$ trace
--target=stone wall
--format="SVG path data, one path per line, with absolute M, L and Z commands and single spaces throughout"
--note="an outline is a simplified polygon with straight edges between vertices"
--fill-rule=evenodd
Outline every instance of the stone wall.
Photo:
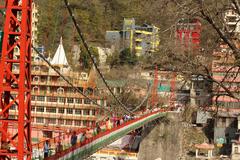
M 139 148 L 138 159 L 141 160 L 171 160 L 175 160 L 180 159 L 177 157 L 181 157 L 181 156 L 183 152 L 183 126 L 181 121 L 181 117 L 180 115 L 175 113 L 170 113 L 172 114 L 168 114 L 167 118 L 163 120 L 159 121 L 160 123 L 153 122 L 145 127 L 143 131 L 143 138 Z

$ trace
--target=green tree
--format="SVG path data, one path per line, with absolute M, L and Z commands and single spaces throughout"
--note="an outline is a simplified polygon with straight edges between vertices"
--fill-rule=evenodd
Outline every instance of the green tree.
M 121 51 L 119 56 L 120 62 L 121 65 L 125 64 L 132 65 L 136 65 L 137 63 L 137 58 L 135 54 L 131 53 L 130 49 L 128 48 L 125 49 Z
M 113 54 L 108 56 L 106 61 L 106 65 L 107 63 L 110 67 L 111 68 L 115 67 L 113 66 L 118 66 L 120 61 L 119 57 L 119 53 L 117 52 L 113 53 Z
M 81 69 L 86 70 L 87 70 L 91 69 L 92 63 L 92 62 L 86 50 L 84 49 L 83 48 L 81 52 L 80 55 L 80 60 L 79 58 Z M 93 55 L 94 59 L 97 64 L 99 64 L 99 56 L 98 51 L 96 47 L 90 47 L 90 49 L 89 47 L 90 51 Z M 82 48 L 84 47 L 80 47 Z

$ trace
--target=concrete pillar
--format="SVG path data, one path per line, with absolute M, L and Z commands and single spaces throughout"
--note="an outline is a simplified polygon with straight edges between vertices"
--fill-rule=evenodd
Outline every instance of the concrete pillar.
M 196 158 L 198 158 L 198 150 L 197 148 L 195 154 L 196 152 Z
M 212 158 L 212 150 L 208 150 L 208 158 Z

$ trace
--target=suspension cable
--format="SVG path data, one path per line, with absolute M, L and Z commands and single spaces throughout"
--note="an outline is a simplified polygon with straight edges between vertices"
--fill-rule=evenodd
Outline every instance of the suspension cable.
M 153 84 L 153 83 L 149 85 L 148 88 L 147 94 L 142 101 L 143 102 L 140 102 L 138 106 L 137 106 L 131 111 L 133 112 L 137 111 L 144 103 L 147 99 L 148 101 L 149 96 L 152 90 Z
M 131 114 L 134 115 L 134 113 L 128 109 L 128 107 L 121 102 L 116 96 L 110 88 L 101 72 L 98 67 L 94 59 L 94 57 L 90 50 L 88 45 L 87 42 L 86 42 L 82 32 L 78 23 L 77 23 L 73 13 L 69 5 L 69 4 L 68 0 L 64 0 L 65 4 L 65 5 L 67 8 L 70 15 L 79 35 L 88 54 L 95 67 L 97 71 L 110 93 L 117 102 L 117 103 L 121 105 L 121 106 L 126 112 Z
M 63 77 L 63 80 L 78 92 L 86 98 L 92 102 L 100 108 L 102 108 L 110 112 L 112 111 L 108 110 L 110 109 L 106 107 L 99 104 L 93 100 L 85 94 L 77 87 L 74 86 L 66 77 L 51 64 L 44 56 L 44 55 L 39 52 L 36 47 L 32 46 L 32 47 L 36 53 L 37 53 L 39 57 L 43 59 L 62 79 Z

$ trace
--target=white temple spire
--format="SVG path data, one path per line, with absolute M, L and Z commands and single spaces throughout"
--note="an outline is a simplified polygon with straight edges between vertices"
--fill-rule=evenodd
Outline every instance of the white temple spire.
M 53 65 L 68 66 L 69 65 L 67 60 L 65 52 L 63 47 L 62 36 L 60 39 L 60 42 L 56 52 L 55 53 L 55 54 L 51 62 L 52 66 Z

